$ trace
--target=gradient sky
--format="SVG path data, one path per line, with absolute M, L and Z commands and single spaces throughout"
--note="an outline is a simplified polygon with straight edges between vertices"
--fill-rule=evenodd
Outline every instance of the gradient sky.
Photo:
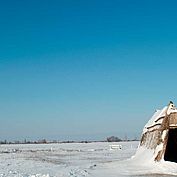
M 155 109 L 163 107 L 171 100 L 177 104 L 177 84 L 176 80 L 177 72 L 177 1 L 173 0 L 164 1 L 120 0 L 90 0 L 86 1 L 80 0 L 32 0 L 28 1 L 16 0 L 0 1 L 0 119 L 1 123 L 0 134 L 0 139 L 36 139 L 40 138 L 59 139 L 103 139 L 113 134 L 122 138 L 126 136 L 131 137 L 140 136 L 143 126 L 153 113 Z

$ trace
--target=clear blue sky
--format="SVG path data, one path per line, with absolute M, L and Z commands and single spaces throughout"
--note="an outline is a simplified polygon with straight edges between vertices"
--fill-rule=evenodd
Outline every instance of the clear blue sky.
M 20 0 L 0 1 L 0 119 L 1 123 L 0 134 L 0 139 L 46 138 L 57 139 L 102 139 L 110 135 L 125 136 L 139 136 L 144 125 L 156 108 L 162 107 L 172 100 L 177 104 L 177 84 L 176 80 L 177 72 L 177 1 L 173 0 L 164 1 L 120 0 L 91 0 L 87 1 L 77 0 L 37 0 L 24 1 Z

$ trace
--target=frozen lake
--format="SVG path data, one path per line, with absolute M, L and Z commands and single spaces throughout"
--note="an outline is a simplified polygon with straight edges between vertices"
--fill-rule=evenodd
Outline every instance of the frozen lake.
M 152 177 L 158 177 L 162 176 L 166 177 L 166 175 L 155 174 L 147 173 L 150 169 L 138 168 L 140 167 L 129 160 L 135 153 L 139 142 L 126 142 L 116 143 L 98 142 L 96 143 L 86 143 L 52 144 L 43 144 L 39 145 L 35 144 L 18 145 L 0 145 L 0 177 L 88 177 L 118 177 L 139 176 L 143 177 L 147 176 Z M 110 151 L 110 145 L 114 144 L 122 145 L 122 150 L 115 149 Z

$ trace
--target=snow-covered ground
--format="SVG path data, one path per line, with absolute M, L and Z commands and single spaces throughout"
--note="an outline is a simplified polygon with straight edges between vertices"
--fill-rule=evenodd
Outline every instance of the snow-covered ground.
M 0 145 L 0 177 L 123 177 L 138 176 L 145 177 L 150 176 L 152 177 L 161 176 L 165 177 L 171 174 L 177 174 L 177 164 L 167 162 L 166 165 L 158 166 L 151 169 L 152 165 L 150 166 L 145 164 L 145 162 L 135 159 L 137 158 L 131 159 L 131 158 L 135 153 L 139 142 L 126 142 L 116 143 L 99 142 L 95 143 L 78 143 L 60 144 L 24 145 Z M 118 149 L 110 150 L 110 145 L 117 144 L 122 145 L 122 150 Z

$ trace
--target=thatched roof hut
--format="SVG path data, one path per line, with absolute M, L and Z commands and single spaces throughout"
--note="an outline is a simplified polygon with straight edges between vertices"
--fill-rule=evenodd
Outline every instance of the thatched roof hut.
M 177 162 L 177 109 L 171 101 L 168 106 L 166 106 L 161 110 L 157 110 L 152 117 L 145 126 L 143 130 L 143 132 L 139 148 L 143 148 L 149 150 L 153 153 L 152 157 L 154 161 L 159 161 L 163 160 L 168 161 Z

